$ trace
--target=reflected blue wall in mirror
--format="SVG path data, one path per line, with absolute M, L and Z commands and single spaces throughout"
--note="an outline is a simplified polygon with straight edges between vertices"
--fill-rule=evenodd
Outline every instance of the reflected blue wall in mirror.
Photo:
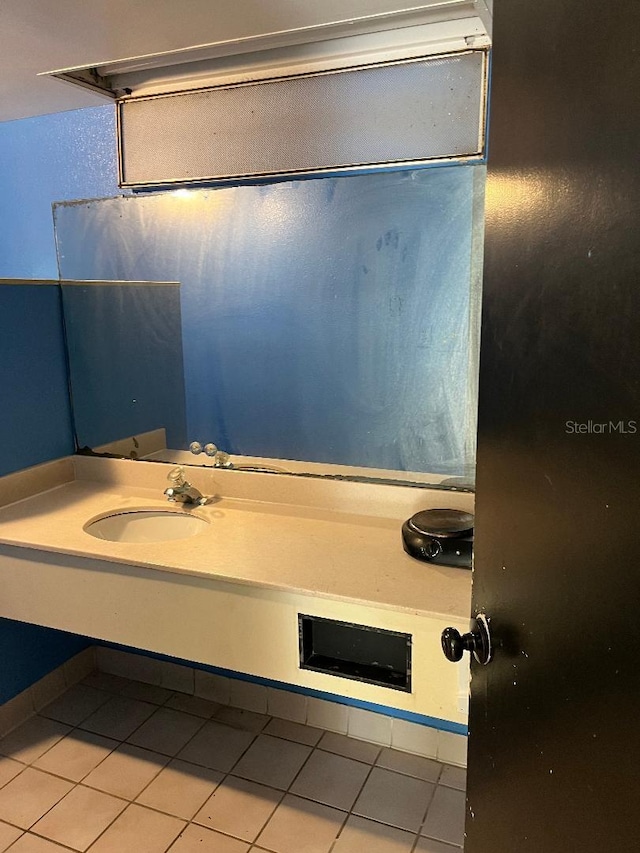
M 61 284 L 62 291 L 75 430 L 79 447 L 87 446 L 95 449 L 118 438 L 165 428 L 168 447 L 186 447 L 187 441 L 179 286 L 175 284 L 156 284 L 141 282 L 134 284 Z
M 456 166 L 445 168 L 206 190 L 160 193 L 56 206 L 55 217 L 61 278 L 180 281 L 188 440 L 211 441 L 233 453 L 361 466 L 471 476 L 474 467 L 477 351 L 475 332 L 484 167 Z M 123 419 L 121 436 L 132 433 Z

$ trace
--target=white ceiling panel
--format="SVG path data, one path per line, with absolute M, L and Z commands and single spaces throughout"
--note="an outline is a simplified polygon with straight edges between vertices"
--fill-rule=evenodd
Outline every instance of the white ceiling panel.
M 394 16 L 423 11 L 448 10 L 453 15 L 462 14 L 471 4 L 486 12 L 486 0 L 425 0 L 413 3 L 401 0 L 268 0 L 134 0 L 0 0 L 0 121 L 106 103 L 103 96 L 37 74 L 55 69 L 99 65 L 130 58 L 183 50 L 199 46 L 238 42 L 239 50 L 248 50 L 252 41 L 284 33 L 294 43 L 321 36 L 322 29 L 358 33 L 364 19 L 377 15 L 386 22 L 381 26 L 394 26 Z

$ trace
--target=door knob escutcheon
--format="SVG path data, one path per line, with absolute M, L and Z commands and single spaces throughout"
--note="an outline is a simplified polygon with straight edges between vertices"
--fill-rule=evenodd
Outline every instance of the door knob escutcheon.
M 445 657 L 452 662 L 457 662 L 461 660 L 465 651 L 473 653 L 476 661 L 482 665 L 486 665 L 491 661 L 493 653 L 488 618 L 483 614 L 479 614 L 472 621 L 472 631 L 462 634 L 456 629 L 448 626 L 441 635 L 441 643 Z

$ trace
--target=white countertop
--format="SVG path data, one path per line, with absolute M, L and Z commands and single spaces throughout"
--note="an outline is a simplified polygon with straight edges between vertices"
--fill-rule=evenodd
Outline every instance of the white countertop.
M 316 596 L 425 615 L 467 620 L 471 610 L 471 571 L 436 566 L 414 560 L 402 551 L 401 521 L 421 508 L 448 506 L 472 510 L 473 494 L 383 485 L 312 480 L 294 476 L 187 468 L 187 478 L 205 494 L 216 495 L 210 504 L 190 510 L 168 502 L 162 493 L 170 465 L 138 461 L 74 458 L 5 477 L 0 484 L 0 514 L 0 544 L 103 560 L 108 562 Z M 110 512 L 134 509 L 172 509 L 195 514 L 210 522 L 203 532 L 189 538 L 155 543 L 125 543 L 96 539 L 83 529 L 88 522 Z M 6 501 L 13 492 L 20 496 L 28 479 L 31 495 L 11 504 Z M 53 469 L 57 464 L 62 483 L 51 488 Z M 33 495 L 40 480 L 48 490 Z

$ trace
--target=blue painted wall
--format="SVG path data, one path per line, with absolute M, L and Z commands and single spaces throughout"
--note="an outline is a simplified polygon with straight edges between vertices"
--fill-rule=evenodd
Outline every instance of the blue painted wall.
M 66 360 L 62 336 L 60 291 L 57 285 L 0 285 L 0 398 L 2 402 L 2 416 L 0 420 L 0 475 L 66 455 L 74 452 L 67 384 Z
M 0 618 L 0 655 L 2 662 L 0 673 L 0 704 L 9 700 L 92 643 L 86 638 L 51 629 Z
M 107 196 L 117 193 L 113 108 L 109 106 L 0 124 L 0 278 L 58 278 L 51 208 L 53 200 Z M 59 294 L 57 286 L 0 285 L 0 475 L 71 453 L 73 449 Z M 0 619 L 0 703 L 8 700 L 88 645 L 89 640 L 46 628 Z
M 110 196 L 118 194 L 114 107 L 108 106 L 54 114 L 0 124 L 0 278 L 58 278 L 51 206 L 53 201 Z

